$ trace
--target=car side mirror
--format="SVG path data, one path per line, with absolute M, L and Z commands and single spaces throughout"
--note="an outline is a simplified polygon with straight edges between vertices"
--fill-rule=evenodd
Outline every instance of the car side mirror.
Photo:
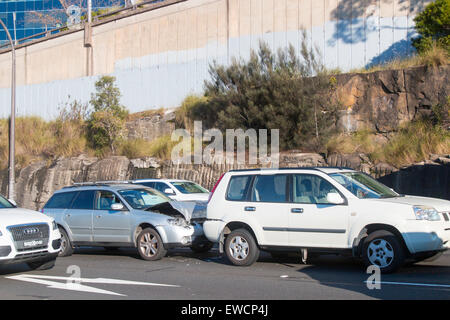
M 111 210 L 118 211 L 120 211 L 124 209 L 124 207 L 122 203 L 115 203 L 111 205 Z
M 8 199 L 9 202 L 15 206 L 17 206 L 17 203 L 12 199 Z
M 333 204 L 343 204 L 345 202 L 341 195 L 335 192 L 331 192 L 333 193 L 328 193 L 326 198 L 328 203 Z
M 175 194 L 174 190 L 173 190 L 170 188 L 166 188 L 164 191 L 165 195 L 166 194 L 174 195 Z

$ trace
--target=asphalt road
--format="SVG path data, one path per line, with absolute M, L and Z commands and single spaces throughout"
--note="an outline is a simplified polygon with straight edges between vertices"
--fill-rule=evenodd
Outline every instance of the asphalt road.
M 258 262 L 250 267 L 237 267 L 229 265 L 225 258 L 219 257 L 216 250 L 206 254 L 194 254 L 188 249 L 170 251 L 167 257 L 159 261 L 151 262 L 140 260 L 134 250 L 124 249 L 114 252 L 108 252 L 101 248 L 79 248 L 72 257 L 59 258 L 54 269 L 43 271 L 30 271 L 25 264 L 4 266 L 0 266 L 0 299 L 219 299 L 398 299 L 450 299 L 450 253 L 445 254 L 435 261 L 417 264 L 405 267 L 395 274 L 381 276 L 381 288 L 369 290 L 365 282 L 369 276 L 359 264 L 351 259 L 330 255 L 311 260 L 303 265 L 298 257 L 289 257 L 279 261 L 273 259 L 270 255 L 262 253 Z

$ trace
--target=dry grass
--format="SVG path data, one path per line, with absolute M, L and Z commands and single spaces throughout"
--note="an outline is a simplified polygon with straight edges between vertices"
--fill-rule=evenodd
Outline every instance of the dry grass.
M 368 68 L 362 68 L 350 70 L 349 73 L 370 73 L 378 71 L 389 70 L 396 70 L 419 66 L 438 66 L 448 64 L 450 63 L 449 58 L 448 52 L 444 49 L 438 46 L 434 45 L 431 49 L 426 52 L 422 54 L 417 54 L 410 57 L 404 58 L 396 58 L 388 62 L 379 65 L 375 65 Z
M 450 154 L 450 132 L 437 125 L 433 125 L 431 121 L 423 119 L 405 125 L 388 140 L 382 142 L 376 137 L 375 133 L 365 130 L 351 134 L 340 134 L 335 136 L 330 139 L 327 145 L 327 149 L 328 153 L 363 153 L 368 155 L 369 159 L 375 163 L 381 162 L 385 162 L 397 167 L 419 162 L 428 159 L 431 154 Z
M 384 161 L 393 164 L 397 166 L 401 166 L 419 162 L 428 159 L 431 154 L 450 154 L 450 132 L 444 129 L 440 126 L 434 126 L 428 121 L 421 120 L 410 124 L 401 129 L 383 148 L 381 156 Z
M 51 122 L 47 122 L 38 117 L 18 117 L 16 120 L 16 150 L 15 154 L 18 167 L 23 167 L 34 161 L 47 160 L 62 156 L 70 157 L 85 152 L 87 143 L 84 132 L 84 127 L 81 123 L 74 121 L 63 121 L 59 119 Z M 0 163 L 0 168 L 6 168 L 8 161 L 9 131 L 9 120 L 3 118 L 0 122 L 0 154 L 2 157 Z

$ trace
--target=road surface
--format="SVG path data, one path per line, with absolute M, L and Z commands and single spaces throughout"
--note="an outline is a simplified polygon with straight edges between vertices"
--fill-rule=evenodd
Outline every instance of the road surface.
M 450 253 L 445 254 L 435 261 L 405 267 L 395 274 L 382 275 L 380 279 L 380 289 L 369 290 L 366 283 L 370 275 L 356 262 L 351 259 L 330 255 L 311 260 L 303 265 L 298 257 L 287 257 L 279 262 L 264 252 L 257 263 L 249 267 L 236 267 L 229 264 L 226 259 L 218 256 L 217 250 L 204 254 L 196 254 L 187 249 L 172 250 L 164 259 L 154 262 L 141 261 L 133 249 L 121 249 L 115 252 L 109 252 L 101 248 L 79 248 L 72 257 L 58 258 L 54 268 L 46 271 L 30 271 L 25 264 L 0 266 L 0 299 L 204 299 L 225 300 L 249 299 L 450 299 Z

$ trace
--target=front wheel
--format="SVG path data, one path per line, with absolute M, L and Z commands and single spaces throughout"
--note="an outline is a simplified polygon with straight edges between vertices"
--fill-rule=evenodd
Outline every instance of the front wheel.
M 405 252 L 398 238 L 393 234 L 384 230 L 380 230 L 372 233 L 367 237 L 365 239 L 363 245 L 363 259 L 366 266 L 374 265 L 380 268 L 381 273 L 393 273 L 403 265 L 405 257 Z
M 61 236 L 61 243 L 60 250 L 58 254 L 59 257 L 64 257 L 71 256 L 73 253 L 73 247 L 71 242 L 66 232 L 63 228 L 60 227 L 59 229 Z
M 158 233 L 155 229 L 151 228 L 147 228 L 142 230 L 138 236 L 137 241 L 138 251 L 142 259 L 149 261 L 153 261 L 162 259 L 166 255 L 167 251 L 164 247 L 162 240 Z
M 256 262 L 259 257 L 260 251 L 254 238 L 248 230 L 244 229 L 238 229 L 231 232 L 227 237 L 225 243 L 225 250 L 227 257 L 231 263 L 237 266 L 249 266 Z

